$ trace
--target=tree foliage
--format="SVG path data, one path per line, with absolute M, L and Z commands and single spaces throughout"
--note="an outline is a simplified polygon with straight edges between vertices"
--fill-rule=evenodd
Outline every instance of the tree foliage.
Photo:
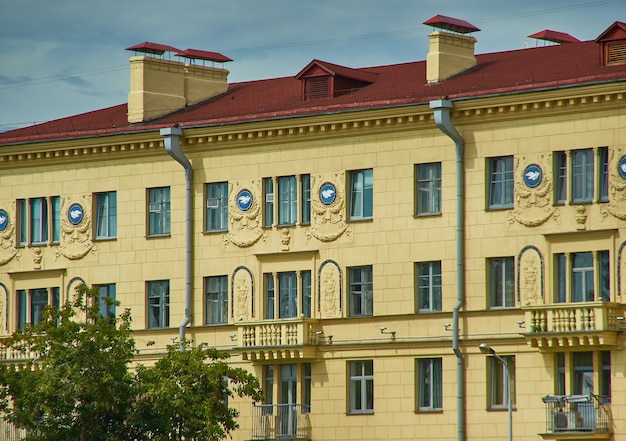
M 173 345 L 169 347 L 166 355 L 151 367 L 139 365 L 132 370 L 131 363 L 137 351 L 131 332 L 131 317 L 128 310 L 114 319 L 101 317 L 97 300 L 98 290 L 80 286 L 72 303 L 68 302 L 59 309 L 47 307 L 39 324 L 17 331 L 4 344 L 19 355 L 22 362 L 0 364 L 0 415 L 18 427 L 28 429 L 27 441 L 62 441 L 183 440 L 209 441 L 222 439 L 237 427 L 235 410 L 228 407 L 227 398 L 236 395 L 249 397 L 256 401 L 260 399 L 259 381 L 245 370 L 231 367 L 226 362 L 227 355 L 202 345 L 182 351 Z

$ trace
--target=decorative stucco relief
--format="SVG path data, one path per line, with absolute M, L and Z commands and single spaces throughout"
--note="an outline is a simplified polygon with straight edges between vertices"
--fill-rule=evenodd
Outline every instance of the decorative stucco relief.
M 536 305 L 542 303 L 544 296 L 543 287 L 544 275 L 543 258 L 539 250 L 535 247 L 530 245 L 523 248 L 519 254 L 518 259 L 518 300 L 522 306 Z
M 259 180 L 244 183 L 240 182 L 235 182 L 229 185 L 229 233 L 223 236 L 225 245 L 231 243 L 242 248 L 248 247 L 254 244 L 266 235 L 261 227 L 262 223 L 262 193 Z
M 535 227 L 543 224 L 551 218 L 558 221 L 559 217 L 558 210 L 551 205 L 552 183 L 550 176 L 545 171 L 550 170 L 551 154 L 532 157 L 515 157 L 514 174 L 514 182 L 515 194 L 514 209 L 507 214 L 509 224 L 516 222 L 528 227 Z
M 89 209 L 92 205 L 91 200 L 91 194 L 87 194 L 79 197 L 73 198 L 68 197 L 62 198 L 60 228 L 61 236 L 60 245 L 54 250 L 57 256 L 61 255 L 70 260 L 77 260 L 83 258 L 88 252 L 96 250 L 91 239 L 91 218 L 89 214 Z
M 318 297 L 318 308 L 321 318 L 332 318 L 341 317 L 342 306 L 341 285 L 341 274 L 340 269 L 336 262 L 328 260 L 321 264 L 318 275 L 318 285 L 320 291 Z
M 15 245 L 15 239 L 14 235 L 15 231 L 15 201 L 12 204 L 12 209 L 9 211 L 2 210 L 0 214 L 4 218 L 0 219 L 0 224 L 4 226 L 0 232 L 0 266 L 8 263 L 19 253 Z
M 329 242 L 335 240 L 344 234 L 350 235 L 351 231 L 348 226 L 345 220 L 345 197 L 343 189 L 344 175 L 343 171 L 331 174 L 311 176 L 311 225 L 306 231 L 307 239 L 314 237 L 323 242 Z
M 4 335 L 8 334 L 8 309 L 7 309 L 9 293 L 7 287 L 2 283 L 0 283 L 0 335 Z
M 610 154 L 608 167 L 609 171 L 608 176 L 609 203 L 599 205 L 604 218 L 606 218 L 609 214 L 621 220 L 626 220 L 626 157 L 623 148 L 615 150 L 610 148 Z
M 253 280 L 251 271 L 245 267 L 239 267 L 233 272 L 231 293 L 232 291 L 232 298 L 231 304 L 233 304 L 231 313 L 232 317 L 235 322 L 250 320 L 253 316 Z

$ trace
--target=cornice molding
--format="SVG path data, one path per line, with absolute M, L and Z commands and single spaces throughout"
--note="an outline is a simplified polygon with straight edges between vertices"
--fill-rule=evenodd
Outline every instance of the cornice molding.
M 390 107 L 292 118 L 258 121 L 217 126 L 187 127 L 181 126 L 184 130 L 183 146 L 189 148 L 188 153 L 219 149 L 329 139 L 352 136 L 365 136 L 416 130 L 435 129 L 432 111 L 426 104 L 394 106 L 390 103 Z M 608 111 L 623 107 L 626 100 L 626 89 L 623 83 L 608 83 L 604 84 L 478 98 L 455 100 L 451 113 L 454 123 L 460 126 L 532 118 L 541 118 L 595 111 Z M 88 138 L 68 139 L 0 147 L 0 169 L 4 169 L 74 163 L 106 159 L 121 159 L 150 156 L 166 155 L 158 130 Z

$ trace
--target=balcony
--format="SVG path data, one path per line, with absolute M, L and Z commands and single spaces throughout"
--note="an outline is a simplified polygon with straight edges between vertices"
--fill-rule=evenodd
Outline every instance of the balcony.
M 253 409 L 252 440 L 310 440 L 310 430 L 309 407 L 301 404 L 278 404 L 276 405 L 268 404 L 266 405 L 253 405 Z
M 545 439 L 555 440 L 584 439 L 610 439 L 611 433 L 610 408 L 605 398 L 594 395 L 549 395 L 542 398 L 546 406 L 546 431 L 540 435 Z
M 601 350 L 615 348 L 617 344 L 617 338 L 621 322 L 617 319 L 623 315 L 619 304 L 611 302 L 581 302 L 579 303 L 564 303 L 544 305 L 535 305 L 523 308 L 525 312 L 525 321 L 528 332 L 524 335 L 529 345 L 542 350 L 558 350 L 578 348 L 585 348 Z
M 320 338 L 316 333 L 318 329 L 318 320 L 301 317 L 299 318 L 236 323 L 237 329 L 237 345 L 234 349 L 242 354 L 243 359 L 251 361 L 309 360 L 317 357 Z

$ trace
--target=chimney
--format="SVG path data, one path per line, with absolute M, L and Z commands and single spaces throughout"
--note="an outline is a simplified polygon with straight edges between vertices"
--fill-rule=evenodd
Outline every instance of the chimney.
M 193 64 L 198 60 L 224 63 L 233 60 L 218 53 L 188 49 L 181 51 L 173 47 L 155 43 L 145 42 L 126 49 L 146 54 L 130 57 L 130 91 L 128 97 L 128 123 L 137 123 L 152 120 L 206 100 L 225 92 L 228 88 L 228 70 L 205 65 Z M 188 58 L 189 63 L 164 59 L 162 55 L 166 52 L 175 52 L 176 56 Z
M 465 34 L 481 30 L 465 21 L 441 15 L 437 15 L 423 23 L 441 29 L 435 31 L 429 35 L 429 51 L 426 58 L 426 78 L 428 83 L 435 83 L 444 81 L 462 72 L 475 67 L 477 63 L 474 52 L 475 38 Z

